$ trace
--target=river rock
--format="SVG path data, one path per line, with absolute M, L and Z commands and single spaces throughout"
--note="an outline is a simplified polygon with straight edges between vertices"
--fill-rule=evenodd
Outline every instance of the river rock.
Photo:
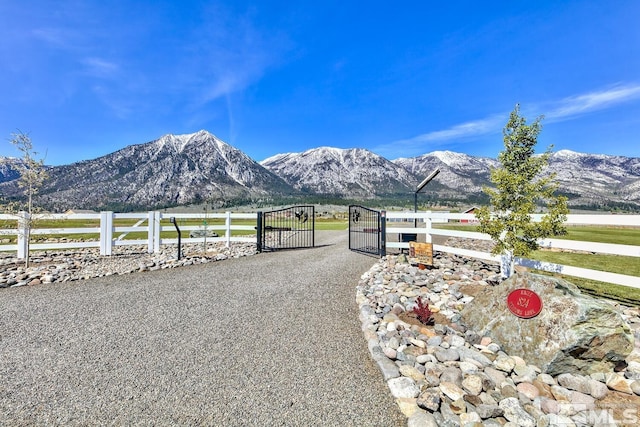
M 462 318 L 467 327 L 476 331 L 483 336 L 488 336 L 509 355 L 522 357 L 551 375 L 557 375 L 561 373 L 588 374 L 595 372 L 610 372 L 630 354 L 634 347 L 634 339 L 631 330 L 619 312 L 611 305 L 581 293 L 576 286 L 564 280 L 525 272 L 514 275 L 500 285 L 487 287 L 477 294 L 474 300 L 467 304 L 462 312 Z M 542 313 L 530 319 L 520 318 L 511 313 L 507 305 L 507 295 L 518 287 L 536 291 L 543 303 Z

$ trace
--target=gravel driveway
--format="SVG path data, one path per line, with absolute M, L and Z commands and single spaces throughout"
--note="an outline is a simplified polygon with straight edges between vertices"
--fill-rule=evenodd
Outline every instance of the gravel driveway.
M 376 366 L 370 359 L 360 326 L 355 299 L 355 287 L 361 274 L 370 268 L 375 259 L 347 251 L 347 232 L 317 232 L 317 248 L 264 254 L 191 267 L 49 285 L 5 289 L 0 291 L 0 425 L 185 425 L 262 426 L 317 425 L 390 426 L 406 424 Z

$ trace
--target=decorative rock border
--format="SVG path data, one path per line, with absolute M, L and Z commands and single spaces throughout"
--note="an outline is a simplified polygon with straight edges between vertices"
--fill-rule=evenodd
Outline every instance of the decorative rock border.
M 498 267 L 480 261 L 439 254 L 434 258 L 434 269 L 421 270 L 408 264 L 403 255 L 384 257 L 362 276 L 356 291 L 363 331 L 372 358 L 378 365 L 409 426 L 579 426 L 632 425 L 633 420 L 640 420 L 640 312 L 638 308 L 620 307 L 626 320 L 634 331 L 637 346 L 627 360 L 628 365 L 625 371 L 581 376 L 565 373 L 554 378 L 519 357 L 506 354 L 498 345 L 466 328 L 461 321 L 460 310 L 474 298 L 464 293 L 466 287 L 489 286 L 498 282 Z M 413 309 L 417 296 L 431 300 L 431 308 L 441 320 L 431 328 L 409 320 L 407 313 Z
M 200 264 L 256 254 L 256 244 L 232 243 L 228 248 L 223 243 L 217 242 L 208 244 L 206 254 L 202 244 L 191 244 L 183 245 L 183 257 L 177 261 L 177 247 L 164 246 L 160 253 L 148 254 L 146 246 L 116 246 L 113 256 L 101 256 L 97 248 L 57 251 L 34 252 L 31 257 L 29 269 L 24 267 L 24 262 L 6 254 L 0 256 L 0 288 L 56 283 L 98 277 L 164 269 Z

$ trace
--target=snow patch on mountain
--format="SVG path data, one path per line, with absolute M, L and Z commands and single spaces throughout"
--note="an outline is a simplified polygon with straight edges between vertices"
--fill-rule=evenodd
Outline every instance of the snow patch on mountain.
M 410 185 L 415 185 L 415 178 L 407 171 L 384 158 L 368 150 L 359 148 L 349 149 L 343 149 L 332 147 L 319 147 L 300 153 L 288 153 L 274 156 L 262 161 L 262 165 L 284 179 L 288 183 L 297 189 L 307 192 L 337 195 L 348 197 L 370 197 L 376 195 L 406 192 Z

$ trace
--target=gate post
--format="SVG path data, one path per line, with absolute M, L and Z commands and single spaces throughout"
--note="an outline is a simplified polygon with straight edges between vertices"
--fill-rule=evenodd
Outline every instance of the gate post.
M 256 235 L 256 248 L 258 253 L 262 252 L 262 244 L 263 244 L 262 240 L 263 232 L 262 234 L 263 222 L 263 212 L 258 210 L 257 214 Z
M 315 247 L 315 206 L 313 206 L 311 211 L 312 213 L 312 233 L 311 238 L 312 242 L 311 243 L 311 247 Z
M 380 243 L 380 257 L 386 256 L 386 211 L 382 210 L 379 216 L 379 223 Z

